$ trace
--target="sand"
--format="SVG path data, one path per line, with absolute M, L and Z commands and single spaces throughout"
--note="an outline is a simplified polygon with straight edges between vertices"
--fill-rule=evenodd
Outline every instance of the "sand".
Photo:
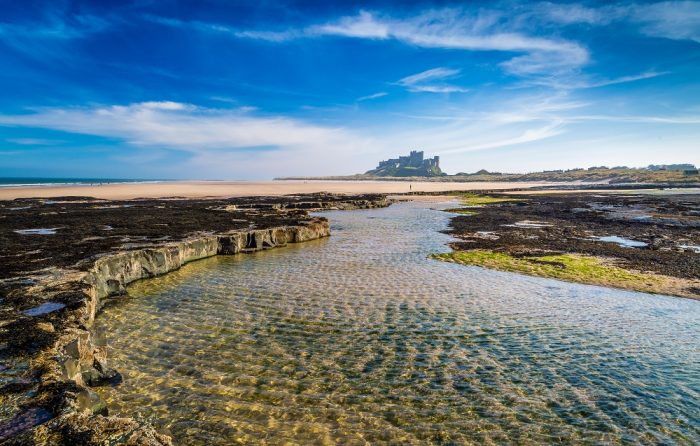
M 461 183 L 451 182 L 415 182 L 411 183 L 400 181 L 292 181 L 175 181 L 173 182 L 106 184 L 100 186 L 86 185 L 56 186 L 40 186 L 0 188 L 0 200 L 8 200 L 18 198 L 78 196 L 85 196 L 106 199 L 124 199 L 174 197 L 196 198 L 207 197 L 261 196 L 270 196 L 303 193 L 324 192 L 353 194 L 362 193 L 374 193 L 437 192 L 441 191 L 527 188 L 556 183 L 480 182 Z

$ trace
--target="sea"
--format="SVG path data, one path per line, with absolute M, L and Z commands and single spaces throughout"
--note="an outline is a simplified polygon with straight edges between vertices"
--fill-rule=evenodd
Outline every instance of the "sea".
M 156 183 L 166 181 L 166 179 L 136 179 L 114 178 L 60 178 L 38 177 L 0 177 L 0 188 L 25 187 L 50 186 L 66 186 L 87 185 L 108 184 L 131 183 Z

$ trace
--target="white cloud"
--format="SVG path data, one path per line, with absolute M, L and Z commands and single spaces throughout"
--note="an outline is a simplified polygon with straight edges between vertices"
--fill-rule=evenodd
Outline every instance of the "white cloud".
M 471 90 L 455 86 L 449 85 L 415 85 L 417 86 L 410 87 L 408 91 L 416 92 L 439 93 L 465 93 Z
M 365 101 L 375 99 L 377 99 L 388 95 L 388 93 L 386 92 L 378 92 L 376 93 L 364 96 L 357 98 L 357 101 Z
M 400 79 L 397 83 L 412 92 L 446 93 L 459 92 L 468 92 L 469 90 L 457 86 L 446 84 L 435 84 L 434 81 L 441 81 L 454 78 L 459 77 L 461 70 L 441 67 L 431 69 L 412 75 Z
M 453 78 L 460 74 L 460 70 L 439 67 L 439 68 L 430 69 L 416 74 L 405 77 L 398 81 L 401 85 L 414 85 L 426 81 L 439 79 Z
M 199 21 L 188 21 L 158 16 L 146 15 L 142 18 L 161 25 L 179 28 L 190 28 L 198 31 L 214 33 L 226 35 L 237 38 L 260 40 L 272 42 L 282 42 L 302 36 L 302 33 L 296 30 L 270 31 L 272 30 L 244 30 L 224 25 Z
M 349 174 L 371 167 L 365 165 L 367 161 L 395 155 L 401 147 L 420 146 L 431 152 L 448 154 L 491 149 L 544 139 L 564 130 L 558 112 L 577 106 L 554 100 L 526 100 L 526 106 L 515 107 L 500 103 L 498 109 L 507 107 L 512 115 L 489 113 L 455 115 L 449 120 L 426 126 L 406 125 L 405 119 L 398 121 L 396 128 L 389 124 L 377 128 L 365 127 L 352 129 L 328 127 L 293 118 L 256 116 L 242 109 L 215 109 L 169 101 L 156 101 L 122 105 L 66 108 L 44 108 L 22 115 L 0 115 L 0 125 L 35 127 L 119 139 L 143 149 L 143 159 L 134 153 L 131 162 L 142 163 L 155 153 L 161 158 L 163 149 L 178 150 L 189 154 L 188 161 L 177 168 L 226 178 L 277 175 Z M 437 79 L 434 71 L 432 76 L 424 75 L 421 79 Z
M 434 152 L 441 155 L 500 148 L 537 141 L 553 137 L 563 133 L 563 122 L 555 122 L 541 127 L 527 129 L 514 136 L 506 138 L 499 138 L 489 142 L 472 144 L 468 143 L 454 148 L 439 150 Z
M 663 1 L 661 2 L 648 2 L 613 4 L 596 7 L 589 7 L 579 4 L 560 4 L 545 2 L 533 5 L 524 15 L 537 18 L 543 21 L 563 25 L 584 24 L 602 26 L 618 22 L 627 22 L 639 27 L 640 32 L 649 36 L 666 38 L 676 40 L 689 40 L 700 42 L 700 1 Z
M 695 125 L 700 124 L 700 115 L 663 116 L 633 115 L 580 115 L 570 117 L 569 121 L 573 122 L 578 121 L 603 121 L 608 122 L 631 123 L 667 124 L 690 125 Z
M 594 88 L 625 83 L 654 78 L 660 76 L 668 74 L 668 72 L 656 72 L 652 71 L 634 75 L 622 76 L 617 78 L 604 80 L 595 81 L 587 83 L 582 84 L 579 88 Z
M 492 151 L 507 147 L 522 146 L 532 147 L 540 142 L 554 144 L 547 140 L 566 134 L 567 138 L 558 149 L 564 154 L 569 153 L 569 141 L 572 135 L 584 135 L 592 129 L 606 129 L 597 125 L 592 127 L 587 124 L 597 121 L 625 124 L 653 124 L 656 132 L 671 132 L 673 128 L 668 126 L 686 125 L 690 129 L 700 123 L 700 116 L 696 114 L 663 116 L 590 113 L 595 110 L 596 104 L 570 99 L 566 92 L 549 96 L 529 95 L 514 96 L 508 100 L 495 99 L 489 104 L 482 104 L 482 110 L 473 112 L 473 107 L 467 106 L 461 110 L 454 108 L 447 113 L 419 115 L 400 115 L 405 119 L 417 119 L 425 122 L 406 126 L 405 130 L 391 135 L 391 141 L 398 146 L 416 146 L 424 148 L 431 153 L 448 156 L 453 160 L 464 159 L 459 154 L 481 151 Z M 614 134 L 619 131 L 619 126 L 615 126 Z M 601 130 L 602 134 L 606 135 L 606 130 Z
M 524 13 L 529 17 L 534 17 L 540 20 L 538 21 L 551 22 L 564 25 L 574 24 L 605 25 L 619 19 L 624 15 L 626 11 L 624 7 L 615 5 L 608 5 L 595 8 L 575 3 L 561 3 L 544 2 L 531 5 L 529 12 Z
M 630 18 L 641 25 L 642 32 L 650 36 L 660 37 L 677 40 L 691 40 L 700 43 L 700 2 L 694 1 L 684 1 L 670 2 L 636 5 L 630 8 Z
M 311 28 L 314 34 L 379 39 L 392 38 L 409 44 L 427 48 L 457 49 L 473 51 L 497 51 L 526 53 L 502 64 L 503 68 L 513 74 L 526 75 L 556 71 L 564 71 L 577 68 L 588 62 L 589 56 L 588 51 L 577 43 L 560 39 L 532 37 L 508 30 L 502 30 L 496 17 L 492 15 L 471 15 L 459 9 L 441 9 L 428 11 L 413 17 L 398 19 L 390 17 L 381 17 L 366 11 L 352 17 L 344 17 L 335 22 Z
M 239 30 L 220 25 L 197 22 L 182 22 L 174 19 L 154 18 L 157 22 L 175 26 L 185 26 L 208 31 L 224 32 L 234 37 L 279 42 L 302 38 L 317 38 L 331 36 L 376 40 L 396 40 L 409 45 L 427 48 L 475 51 L 495 51 L 509 54 L 499 65 L 506 73 L 528 79 L 524 86 L 541 85 L 564 90 L 592 88 L 647 79 L 665 74 L 653 71 L 611 79 L 592 80 L 580 72 L 589 61 L 589 51 L 577 42 L 555 37 L 533 36 L 555 28 L 554 32 L 562 26 L 581 24 L 600 26 L 623 21 L 634 24 L 644 33 L 652 36 L 700 41 L 700 2 L 690 1 L 643 4 L 611 4 L 595 7 L 574 3 L 560 3 L 544 2 L 514 6 L 511 12 L 502 8 L 487 10 L 481 9 L 453 8 L 431 9 L 411 16 L 395 17 L 380 12 L 360 11 L 357 15 L 341 17 L 328 23 L 296 29 L 264 31 L 256 30 Z M 436 93 L 464 92 L 469 90 L 457 86 L 413 82 L 410 91 Z M 411 81 L 410 77 L 397 82 L 405 87 Z
M 56 144 L 56 145 L 65 143 L 65 141 L 61 140 L 46 139 L 36 138 L 9 138 L 5 141 L 20 145 L 52 145 Z
M 386 142 L 342 127 L 332 127 L 283 116 L 262 116 L 252 113 L 245 108 L 231 109 L 206 108 L 176 102 L 162 101 L 106 106 L 34 109 L 33 113 L 13 115 L 0 115 L 0 125 L 43 128 L 72 133 L 114 138 L 140 150 L 133 154 L 125 154 L 133 165 L 147 166 L 162 158 L 164 163 L 150 166 L 154 171 L 166 171 L 179 177 L 240 178 L 270 178 L 274 176 L 336 174 L 345 174 L 368 169 L 364 163 L 378 151 L 389 146 Z M 181 156 L 172 158 L 172 150 L 180 152 Z M 114 162 L 124 162 L 115 155 Z
M 8 23 L 0 23 L 0 35 L 4 35 L 14 39 L 20 38 L 53 39 L 67 40 L 74 39 L 83 38 L 89 35 L 105 31 L 114 25 L 113 19 L 91 15 L 71 15 L 67 17 L 58 14 L 54 14 L 29 25 L 24 25 Z
M 247 109 L 216 109 L 202 108 L 189 104 L 165 101 L 98 107 L 58 108 L 37 109 L 34 113 L 18 115 L 0 115 L 0 124 L 18 126 L 28 126 L 121 139 L 136 145 L 175 148 L 192 152 L 207 150 L 236 149 L 265 146 L 272 146 L 296 150 L 337 148 L 350 151 L 363 141 L 343 128 L 324 127 L 285 117 L 262 117 L 249 115 Z
M 649 71 L 639 74 L 622 76 L 610 79 L 591 79 L 581 75 L 566 77 L 560 79 L 556 78 L 542 78 L 529 80 L 523 83 L 524 86 L 539 85 L 546 86 L 561 90 L 567 90 L 597 88 L 649 79 L 669 74 L 671 72 L 663 72 Z
M 529 95 L 511 96 L 506 100 L 494 98 L 487 104 L 473 97 L 462 107 L 453 107 L 441 114 L 411 115 L 400 115 L 403 122 L 409 121 L 400 131 L 392 132 L 390 142 L 396 147 L 420 147 L 431 153 L 449 156 L 451 166 L 458 162 L 469 163 L 466 153 L 473 152 L 495 151 L 504 148 L 534 143 L 563 134 L 569 130 L 569 123 L 565 118 L 576 110 L 587 107 L 587 103 L 569 100 L 565 94 L 558 94 L 551 96 Z M 479 111 L 475 111 L 475 104 L 479 104 Z M 410 121 L 417 119 L 423 122 Z
M 292 39 L 331 36 L 377 40 L 393 39 L 407 44 L 425 48 L 448 49 L 475 51 L 492 51 L 525 53 L 502 64 L 505 70 L 516 75 L 528 75 L 575 70 L 589 61 L 589 51 L 577 43 L 557 38 L 534 37 L 515 32 L 502 24 L 506 11 L 470 13 L 465 10 L 448 8 L 429 10 L 414 16 L 397 18 L 363 10 L 354 16 L 346 16 L 324 24 L 310 26 L 300 29 L 278 30 L 243 30 L 221 25 L 195 21 L 187 22 L 163 17 L 145 16 L 146 19 L 168 26 L 187 27 L 203 31 L 224 33 L 233 37 L 256 39 L 275 42 L 284 42 Z
M 179 110 L 193 110 L 195 107 L 189 104 L 180 103 L 171 101 L 145 101 L 137 104 L 139 108 L 143 109 L 154 110 L 168 110 L 172 111 Z
M 107 31 L 122 22 L 112 16 L 100 17 L 92 15 L 66 14 L 62 12 L 48 11 L 36 17 L 34 21 L 23 23 L 12 23 L 0 21 L 0 42 L 27 57 L 43 63 L 52 63 L 57 60 L 63 63 L 74 56 L 70 49 L 74 42 Z
M 37 109 L 30 113 L 18 115 L 0 115 L 0 125 L 36 127 L 120 139 L 142 150 L 125 152 L 121 157 L 129 157 L 129 163 L 156 169 L 170 169 L 179 176 L 221 178 L 243 178 L 300 175 L 348 174 L 368 170 L 376 160 L 394 156 L 408 147 L 421 147 L 429 153 L 444 155 L 451 172 L 472 167 L 474 157 L 497 160 L 501 149 L 528 150 L 548 144 L 555 156 L 576 156 L 569 142 L 572 137 L 588 135 L 592 130 L 606 127 L 587 124 L 602 121 L 653 125 L 655 132 L 678 132 L 674 126 L 684 124 L 689 130 L 700 123 L 697 112 L 679 116 L 604 115 L 592 104 L 571 98 L 566 92 L 553 95 L 510 95 L 508 100 L 492 98 L 487 102 L 468 96 L 462 107 L 441 108 L 441 113 L 418 116 L 403 115 L 394 120 L 386 119 L 378 123 L 371 119 L 362 125 L 354 124 L 350 128 L 330 127 L 303 120 L 280 116 L 266 117 L 241 109 L 215 109 L 168 101 L 156 101 L 126 105 Z M 544 160 L 520 160 L 530 166 L 539 166 Z M 177 150 L 186 156 L 172 157 L 172 150 Z M 609 136 L 602 129 L 595 137 Z M 553 138 L 567 134 L 567 140 Z M 124 162 L 115 155 L 114 162 Z
M 385 39 L 390 37 L 390 25 L 377 21 L 371 13 L 362 10 L 357 16 L 351 17 L 344 17 L 334 23 L 322 25 L 313 26 L 307 29 L 308 34 L 329 35 L 336 35 L 350 37 L 377 39 Z

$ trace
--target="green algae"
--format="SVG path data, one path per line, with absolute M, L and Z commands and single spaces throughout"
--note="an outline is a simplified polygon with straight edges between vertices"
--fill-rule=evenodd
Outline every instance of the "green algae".
M 523 201 L 527 201 L 524 198 L 496 197 L 471 193 L 456 193 L 456 195 L 460 197 L 463 205 L 468 206 L 476 207 L 485 206 L 498 203 Z
M 449 208 L 451 209 L 446 209 L 443 211 L 447 212 L 454 213 L 462 215 L 471 216 L 479 214 L 479 212 L 466 208 Z
M 598 257 L 570 254 L 563 254 L 555 255 L 515 257 L 509 254 L 487 250 L 471 250 L 432 255 L 431 258 L 449 262 L 529 275 L 581 283 L 628 289 L 646 292 L 655 292 L 672 285 L 673 278 L 654 274 L 632 271 L 608 263 Z

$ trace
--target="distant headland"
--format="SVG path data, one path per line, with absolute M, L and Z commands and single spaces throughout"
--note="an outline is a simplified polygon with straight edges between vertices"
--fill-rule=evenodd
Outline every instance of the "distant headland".
M 430 159 L 424 159 L 424 152 L 412 150 L 408 156 L 399 156 L 399 158 L 385 160 L 379 162 L 376 168 L 366 172 L 365 175 L 385 177 L 430 177 L 447 175 L 441 171 L 439 164 L 440 160 L 438 155 Z
M 459 172 L 453 175 L 449 175 L 441 170 L 439 156 L 425 159 L 423 151 L 412 150 L 408 155 L 382 161 L 374 168 L 362 174 L 339 176 L 301 177 L 279 177 L 274 180 L 319 180 L 358 181 L 366 180 L 383 181 L 421 181 L 444 182 L 607 182 L 612 184 L 635 183 L 669 183 L 696 184 L 700 183 L 698 168 L 692 164 L 668 164 L 639 167 L 618 166 L 614 167 L 601 166 L 523 173 L 489 172 L 483 168 L 473 173 Z

